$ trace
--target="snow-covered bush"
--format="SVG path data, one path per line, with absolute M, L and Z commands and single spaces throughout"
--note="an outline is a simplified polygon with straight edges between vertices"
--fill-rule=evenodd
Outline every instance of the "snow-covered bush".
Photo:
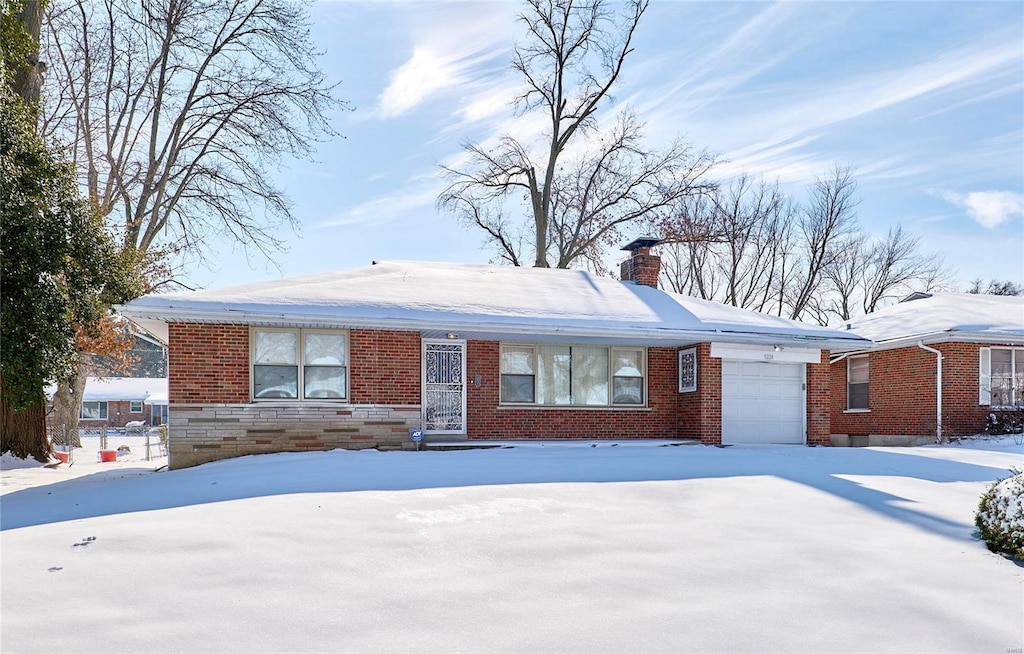
M 975 522 L 980 531 L 982 539 L 986 542 L 990 550 L 1005 552 L 1017 559 L 1024 560 L 1024 498 L 1024 472 L 1013 470 L 1015 475 L 996 482 L 985 492 L 981 499 Z

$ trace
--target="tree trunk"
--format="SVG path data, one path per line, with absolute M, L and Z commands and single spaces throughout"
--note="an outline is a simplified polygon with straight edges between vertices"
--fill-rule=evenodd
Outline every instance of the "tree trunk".
M 81 360 L 77 367 L 77 375 L 68 383 L 59 383 L 53 399 L 53 410 L 51 416 L 51 424 L 53 429 L 54 443 L 74 447 L 82 447 L 78 426 L 82 400 L 88 376 L 88 366 Z M 80 359 L 85 359 L 83 355 L 79 353 Z
M 39 402 L 23 410 L 16 411 L 8 404 L 3 387 L 3 376 L 0 372 L 0 453 L 10 452 L 20 458 L 32 457 L 41 462 L 47 462 L 51 450 L 45 427 L 45 406 L 41 390 Z M 40 381 L 39 388 L 43 386 Z
M 41 91 L 42 77 L 47 65 L 39 61 L 39 51 L 40 29 L 42 17 L 42 8 L 39 0 L 26 0 L 18 18 L 24 28 L 31 38 L 33 51 L 28 54 L 24 65 L 14 71 L 13 89 L 25 102 L 32 114 L 33 118 L 37 118 Z

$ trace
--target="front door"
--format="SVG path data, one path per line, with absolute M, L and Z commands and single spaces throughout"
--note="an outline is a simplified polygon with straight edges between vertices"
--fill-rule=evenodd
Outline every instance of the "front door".
M 424 340 L 422 362 L 422 424 L 425 433 L 438 434 L 466 434 L 466 363 L 465 358 L 466 342 L 458 340 Z

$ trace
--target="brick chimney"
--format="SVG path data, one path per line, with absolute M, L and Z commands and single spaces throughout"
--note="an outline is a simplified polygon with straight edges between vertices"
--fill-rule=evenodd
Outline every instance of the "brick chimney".
M 629 281 L 657 288 L 661 264 L 661 260 L 659 256 L 650 253 L 651 248 L 661 242 L 661 239 L 650 237 L 640 237 L 620 249 L 630 252 L 631 257 L 620 264 L 620 280 Z

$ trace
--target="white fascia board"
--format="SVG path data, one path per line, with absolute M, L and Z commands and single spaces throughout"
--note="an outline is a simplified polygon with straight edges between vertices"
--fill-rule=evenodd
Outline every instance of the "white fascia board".
M 785 343 L 764 344 L 758 346 L 733 343 L 711 342 L 710 357 L 735 360 L 781 363 L 821 363 L 821 349 L 795 346 Z
M 327 328 L 345 328 L 388 329 L 410 331 L 446 331 L 462 333 L 491 334 L 496 341 L 503 336 L 544 336 L 559 335 L 567 337 L 603 338 L 627 341 L 642 345 L 674 346 L 702 342 L 717 341 L 758 345 L 784 343 L 794 346 L 847 350 L 864 346 L 870 342 L 856 335 L 833 338 L 800 334 L 746 331 L 728 329 L 684 330 L 643 327 L 591 327 L 580 325 L 567 326 L 536 324 L 524 324 L 461 320 L 456 315 L 449 320 L 390 317 L 342 317 L 311 314 L 254 312 L 228 308 L 208 311 L 160 307 L 150 311 L 138 306 L 122 310 L 126 317 L 152 331 L 156 329 L 154 322 L 230 323 L 266 326 L 305 326 Z

